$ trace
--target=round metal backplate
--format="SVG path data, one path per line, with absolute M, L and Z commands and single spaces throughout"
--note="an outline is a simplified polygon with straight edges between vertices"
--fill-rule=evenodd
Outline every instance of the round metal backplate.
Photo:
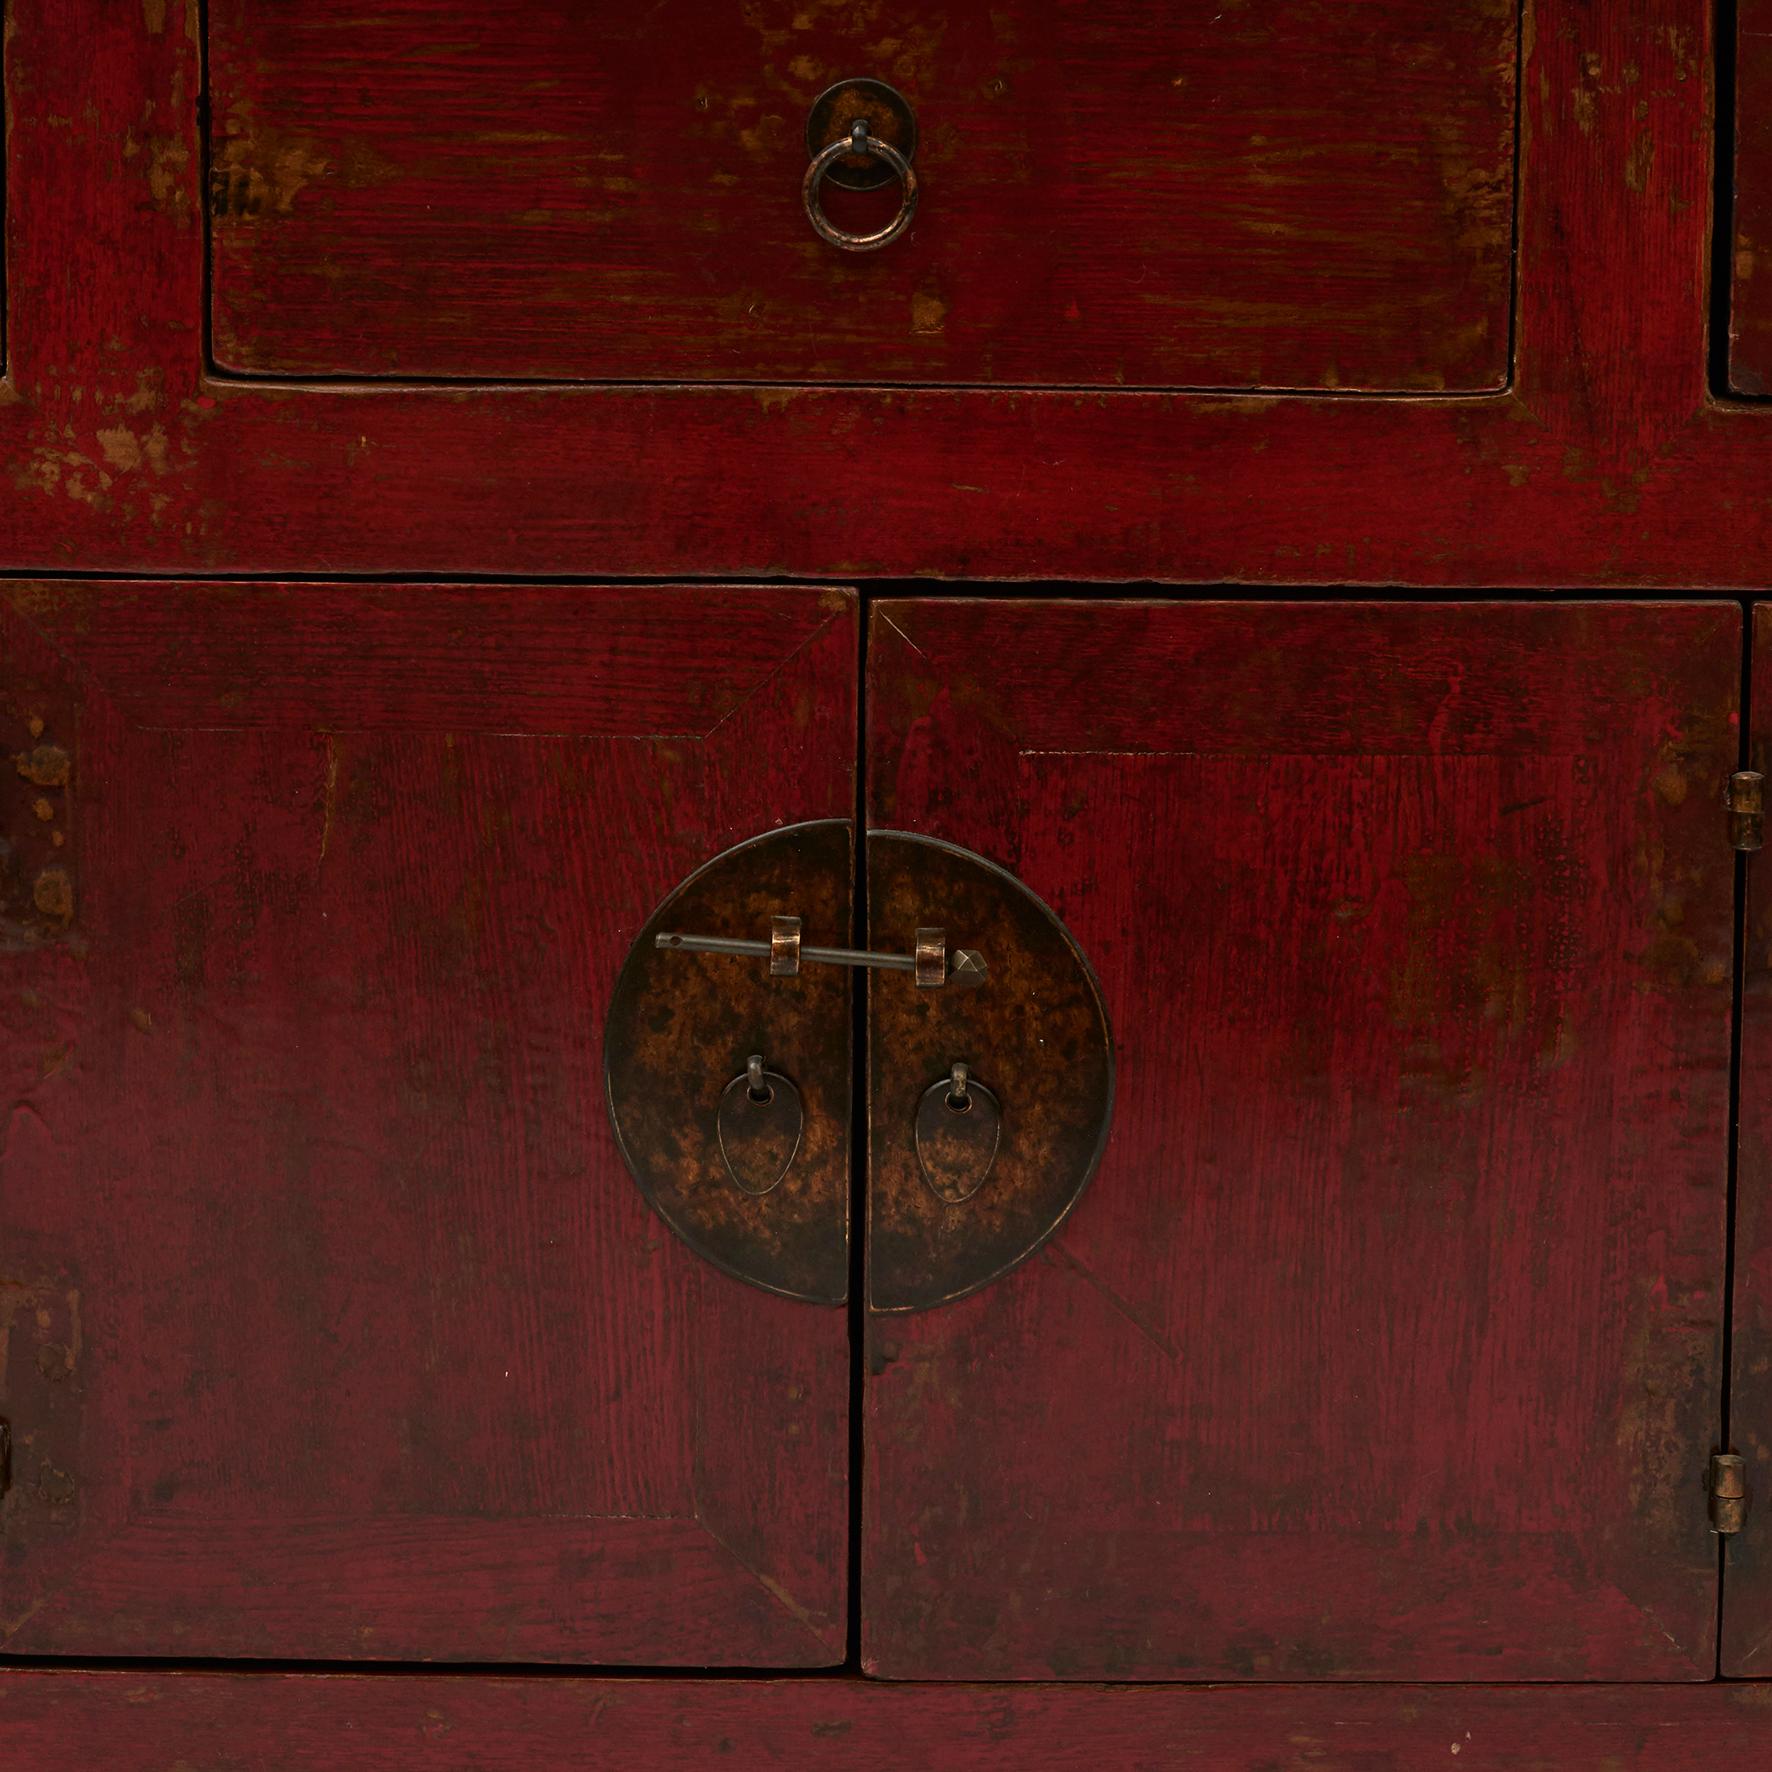
M 914 114 L 903 96 L 884 82 L 867 78 L 843 80 L 825 90 L 813 103 L 807 119 L 806 136 L 809 157 L 814 158 L 830 144 L 849 135 L 857 118 L 866 120 L 870 132 L 895 148 L 908 161 L 915 159 L 917 128 Z M 875 155 L 854 153 L 841 156 L 824 176 L 827 183 L 851 190 L 872 190 L 890 182 L 897 176 L 887 163 Z
M 795 977 L 771 977 L 768 959 L 658 951 L 653 937 L 667 930 L 767 939 L 772 914 L 798 914 L 808 943 L 838 945 L 851 939 L 853 835 L 846 820 L 786 827 L 720 854 L 669 895 L 641 930 L 619 976 L 605 1027 L 605 1072 L 608 1103 L 617 1142 L 644 1195 L 679 1237 L 724 1272 L 773 1292 L 817 1303 L 840 1304 L 847 1295 L 851 1065 L 851 977 L 842 967 L 808 967 Z M 798 1090 L 804 1112 L 799 1141 L 778 1184 L 754 1194 L 736 1184 L 720 1148 L 721 1097 L 754 1052 Z
M 978 948 L 987 962 L 988 979 L 974 989 L 919 990 L 905 974 L 877 974 L 868 980 L 869 1101 L 868 1304 L 877 1313 L 921 1310 L 961 1297 L 990 1283 L 1034 1253 L 1064 1222 L 1095 1172 L 1106 1141 L 1115 1087 L 1111 1035 L 1100 988 L 1085 957 L 1047 906 L 1005 870 L 975 854 L 914 833 L 872 831 L 867 835 L 869 947 L 909 951 L 919 925 L 940 924 L 952 945 Z M 916 1141 L 920 1105 L 957 1062 L 988 1083 L 1002 1116 L 994 1160 L 975 1193 L 950 1203 L 925 1180 Z

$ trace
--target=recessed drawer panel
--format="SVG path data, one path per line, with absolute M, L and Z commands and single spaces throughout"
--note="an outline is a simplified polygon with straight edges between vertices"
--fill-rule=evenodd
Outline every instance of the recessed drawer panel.
M 985 8 L 754 0 L 749 4 L 469 6 L 462 0 L 215 0 L 209 9 L 213 341 L 219 368 L 248 375 L 1483 390 L 1507 379 L 1518 15 L 1513 0 L 1182 0 L 1026 0 Z M 920 203 L 910 228 L 879 251 L 846 252 L 815 235 L 802 200 L 811 106 L 826 87 L 854 76 L 889 82 L 914 113 Z M 896 180 L 873 192 L 826 191 L 831 219 L 858 231 L 883 224 L 899 202 Z

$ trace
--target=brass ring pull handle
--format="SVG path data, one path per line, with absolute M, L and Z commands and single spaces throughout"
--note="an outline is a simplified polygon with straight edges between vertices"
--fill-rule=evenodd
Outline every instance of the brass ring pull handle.
M 943 930 L 936 928 L 917 928 L 913 955 L 802 945 L 800 917 L 773 915 L 768 941 L 659 932 L 653 942 L 659 950 L 767 958 L 771 976 L 795 977 L 805 962 L 913 973 L 919 988 L 938 988 L 946 984 L 968 987 L 984 983 L 988 971 L 983 956 L 973 949 L 958 949 L 949 957 Z
M 841 136 L 816 153 L 807 169 L 802 186 L 803 204 L 813 228 L 824 241 L 848 252 L 876 251 L 897 239 L 910 224 L 918 205 L 919 183 L 908 158 L 893 145 L 872 132 L 865 118 L 855 118 L 846 136 Z M 855 233 L 839 227 L 828 218 L 822 206 L 821 187 L 838 163 L 856 155 L 872 155 L 884 163 L 897 178 L 901 188 L 901 206 L 887 226 L 870 233 Z

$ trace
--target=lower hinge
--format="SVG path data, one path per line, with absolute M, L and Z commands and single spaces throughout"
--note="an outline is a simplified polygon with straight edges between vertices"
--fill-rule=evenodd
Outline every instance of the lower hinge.
M 1737 771 L 1730 776 L 1724 802 L 1729 818 L 1729 836 L 1732 847 L 1739 851 L 1750 852 L 1760 850 L 1764 839 L 1764 776 L 1758 771 Z
M 1748 1502 L 1746 1461 L 1740 1454 L 1716 1453 L 1711 1456 L 1707 1476 L 1711 1530 L 1718 1535 L 1732 1535 L 1740 1532 L 1744 1523 Z

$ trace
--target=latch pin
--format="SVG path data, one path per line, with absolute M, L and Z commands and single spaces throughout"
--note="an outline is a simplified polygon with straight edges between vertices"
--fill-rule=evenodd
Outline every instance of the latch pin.
M 771 976 L 794 977 L 804 962 L 911 972 L 920 988 L 935 988 L 950 983 L 961 987 L 984 983 L 988 972 L 982 955 L 973 949 L 957 949 L 949 958 L 942 929 L 918 928 L 913 955 L 804 945 L 800 936 L 801 919 L 794 916 L 773 916 L 770 939 L 760 940 L 663 932 L 655 936 L 655 945 L 660 950 L 767 958 Z
M 1707 1483 L 1710 1496 L 1711 1531 L 1718 1535 L 1733 1535 L 1742 1531 L 1748 1504 L 1748 1496 L 1745 1457 L 1732 1453 L 1715 1453 L 1710 1460 Z
M 1764 837 L 1764 776 L 1758 771 L 1737 771 L 1730 776 L 1725 798 L 1725 808 L 1729 815 L 1730 845 L 1738 851 L 1753 852 L 1762 848 Z

